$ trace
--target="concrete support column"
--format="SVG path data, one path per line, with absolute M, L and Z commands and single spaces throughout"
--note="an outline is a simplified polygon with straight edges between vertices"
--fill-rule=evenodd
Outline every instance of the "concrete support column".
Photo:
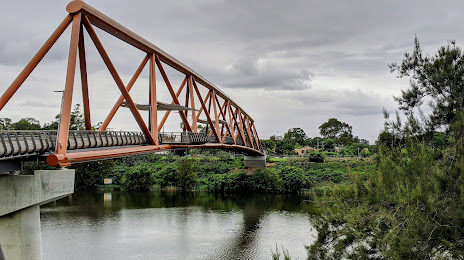
M 1 245 L 5 255 L 5 259 L 41 259 L 42 252 L 41 247 L 40 211 L 40 204 L 36 204 L 26 208 L 0 217 L 0 229 Z
M 266 166 L 266 156 L 246 156 L 245 154 L 244 159 L 244 166 L 247 168 L 251 168 L 256 167 L 261 168 Z
M 74 170 L 63 169 L 65 170 L 39 170 L 34 172 L 34 175 L 0 175 L 0 260 L 3 252 L 3 256 L 5 260 L 14 259 L 41 259 L 42 255 L 41 246 L 40 217 L 40 205 L 42 205 L 69 195 L 74 192 L 74 184 L 75 174 Z

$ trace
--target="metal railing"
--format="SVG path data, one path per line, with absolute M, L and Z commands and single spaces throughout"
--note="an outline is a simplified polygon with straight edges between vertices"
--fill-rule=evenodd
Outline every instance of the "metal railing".
M 56 150 L 57 140 L 57 130 L 10 130 L 8 131 L 0 131 L 0 158 L 35 155 L 47 153 L 52 153 Z M 143 145 L 148 144 L 148 140 L 142 132 L 121 131 L 102 131 L 104 132 L 81 130 L 70 130 L 67 145 L 67 150 L 87 149 L 105 147 L 135 145 Z M 168 133 L 159 133 L 159 144 L 184 145 L 196 145 L 208 143 L 219 143 L 214 136 L 209 136 L 205 133 L 181 132 L 170 132 Z M 234 144 L 234 140 L 231 136 L 226 136 L 223 143 L 226 144 Z M 238 137 L 237 144 L 243 146 L 243 142 Z
M 170 132 L 168 133 L 159 133 L 158 137 L 159 139 L 159 143 L 161 144 L 182 145 L 188 145 L 203 144 L 208 142 L 208 137 L 206 133 L 181 132 Z
M 22 131 L 16 130 L 10 131 L 0 131 L 0 158 L 10 157 L 22 155 L 33 155 L 52 152 L 56 149 L 57 135 L 57 130 L 36 130 L 32 131 L 24 130 Z M 147 139 L 141 132 L 119 131 L 104 131 L 104 132 L 80 130 L 70 130 L 67 145 L 68 150 L 82 149 L 102 147 L 117 146 L 136 145 L 147 144 Z

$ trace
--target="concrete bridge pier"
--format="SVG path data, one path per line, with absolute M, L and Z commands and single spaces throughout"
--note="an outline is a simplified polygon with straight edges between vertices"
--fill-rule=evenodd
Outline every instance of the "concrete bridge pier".
M 244 159 L 244 166 L 247 168 L 257 167 L 261 168 L 266 166 L 266 156 L 246 156 L 245 154 Z
M 36 170 L 33 175 L 0 175 L 0 258 L 2 258 L 1 252 L 3 252 L 4 259 L 42 259 L 40 221 L 40 205 L 68 196 L 74 192 L 74 187 L 75 173 L 74 169 L 63 169 L 61 170 Z

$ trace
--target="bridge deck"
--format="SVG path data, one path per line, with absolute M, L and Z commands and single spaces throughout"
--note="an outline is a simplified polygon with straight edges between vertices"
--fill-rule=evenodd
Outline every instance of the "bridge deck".
M 57 137 L 57 131 L 51 130 L 45 131 L 0 131 L 0 160 L 28 156 L 53 153 L 56 149 Z M 144 134 L 140 132 L 118 131 L 70 131 L 68 139 L 67 150 L 78 150 L 120 146 L 145 145 L 149 144 Z M 184 133 L 159 133 L 159 145 L 178 145 L 179 147 L 191 145 L 200 145 L 209 143 L 213 144 L 218 143 L 215 138 L 204 133 L 182 132 Z M 224 144 L 235 144 L 232 137 L 226 136 Z M 238 139 L 236 144 L 243 145 L 242 141 Z

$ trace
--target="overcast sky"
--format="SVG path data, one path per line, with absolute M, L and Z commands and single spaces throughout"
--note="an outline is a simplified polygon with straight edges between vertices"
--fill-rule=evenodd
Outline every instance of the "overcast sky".
M 225 92 L 253 117 L 260 137 L 267 138 L 273 134 L 282 135 L 290 128 L 301 127 L 309 137 L 319 136 L 318 127 L 332 117 L 353 125 L 353 134 L 374 142 L 383 125 L 382 107 L 392 111 L 397 107 L 392 97 L 408 86 L 407 79 L 398 79 L 389 71 L 388 64 L 401 61 L 404 52 L 412 50 L 414 35 L 418 36 L 425 51 L 431 53 L 449 40 L 456 40 L 461 47 L 464 40 L 464 31 L 460 28 L 464 21 L 464 2 L 455 0 L 441 1 L 371 1 L 296 1 L 207 0 L 185 1 L 157 1 L 88 0 L 89 4 L 161 48 L 199 73 Z M 67 1 L 48 0 L 36 1 L 4 1 L 0 13 L 0 93 L 5 90 L 66 15 Z M 61 95 L 52 91 L 64 89 L 64 85 L 70 34 L 68 29 L 42 62 L 0 113 L 0 117 L 9 117 L 16 121 L 25 116 L 37 118 L 42 124 L 53 120 L 60 108 Z M 92 123 L 102 122 L 119 95 L 118 90 L 86 34 L 92 115 Z M 145 54 L 102 32 L 97 31 L 124 82 L 128 81 Z M 110 126 L 114 129 L 137 130 L 135 122 L 127 109 L 121 109 Z M 142 104 L 147 97 L 148 72 L 146 69 L 131 92 L 135 100 Z M 76 76 L 74 103 L 81 103 L 79 76 Z M 179 118 L 176 114 L 166 127 L 178 132 Z M 182 77 L 174 71 L 169 71 L 174 85 L 179 85 Z M 165 102 L 171 101 L 168 95 L 160 92 L 159 99 Z

